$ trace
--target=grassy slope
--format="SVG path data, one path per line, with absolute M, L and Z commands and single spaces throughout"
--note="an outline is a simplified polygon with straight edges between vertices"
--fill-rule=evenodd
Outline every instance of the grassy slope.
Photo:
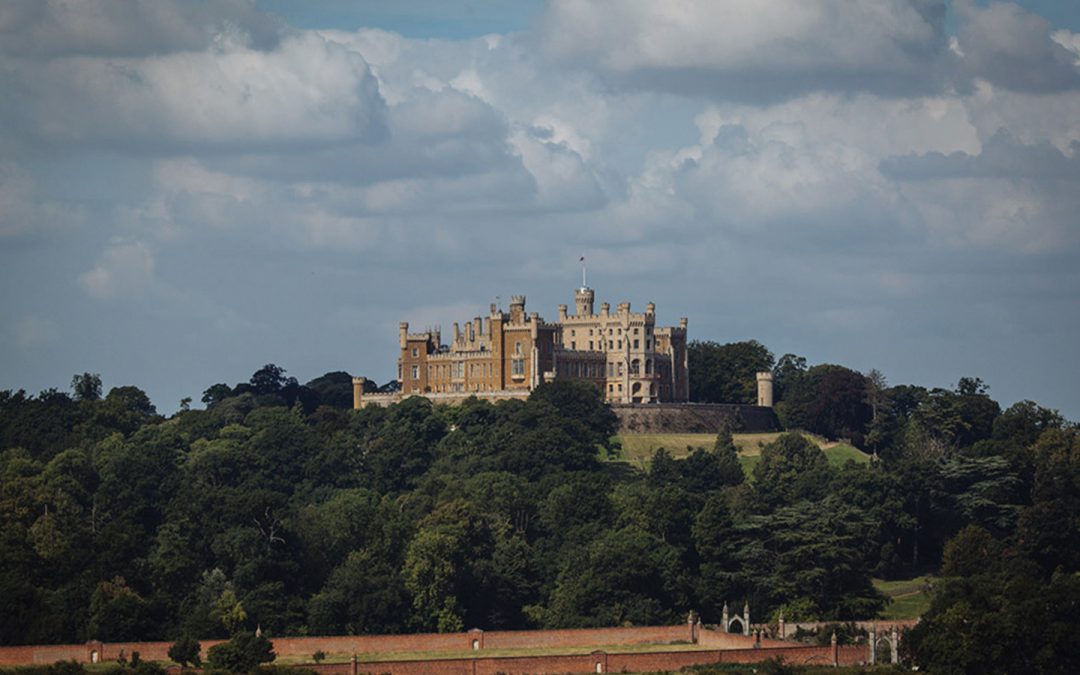
M 624 434 L 616 437 L 623 447 L 619 459 L 641 468 L 647 468 L 649 461 L 657 449 L 663 447 L 674 457 L 679 458 L 687 456 L 692 448 L 700 447 L 711 448 L 715 440 L 715 434 Z M 747 475 L 759 459 L 761 447 L 775 440 L 780 434 L 775 433 L 734 434 L 733 437 L 740 454 L 740 462 Z M 870 460 L 868 455 L 847 444 L 830 442 L 821 437 L 810 434 L 803 434 L 822 448 L 832 465 L 840 466 L 850 459 L 864 464 Z
M 930 603 L 929 587 L 932 582 L 932 577 L 922 576 L 910 580 L 892 581 L 874 580 L 874 587 L 890 598 L 891 602 L 884 610 L 883 617 L 887 619 L 910 619 L 919 617 L 928 610 Z

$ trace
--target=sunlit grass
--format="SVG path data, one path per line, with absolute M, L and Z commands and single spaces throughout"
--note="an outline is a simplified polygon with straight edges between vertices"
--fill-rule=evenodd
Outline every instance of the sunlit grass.
M 883 619 L 911 619 L 920 617 L 928 610 L 931 602 L 930 585 L 934 579 L 926 575 L 909 580 L 892 581 L 874 580 L 875 588 L 890 598 L 890 602 L 883 612 Z
M 619 456 L 613 459 L 624 461 L 644 470 L 647 469 L 656 450 L 662 447 L 675 458 L 685 458 L 697 447 L 711 449 L 715 442 L 715 434 L 673 434 L 622 434 L 615 437 L 622 447 Z M 739 451 L 740 463 L 748 476 L 759 459 L 762 447 L 776 440 L 781 432 L 733 434 L 733 439 Z M 804 436 L 822 448 L 831 465 L 840 466 L 850 460 L 866 464 L 871 460 L 869 455 L 848 444 L 832 442 L 813 434 L 803 433 Z

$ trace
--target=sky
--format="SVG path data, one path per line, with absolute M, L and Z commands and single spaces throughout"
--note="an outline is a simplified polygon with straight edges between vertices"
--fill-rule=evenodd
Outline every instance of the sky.
M 1003 407 L 1026 398 L 1080 419 L 1080 2 L 1031 0 L 1019 3 L 966 0 L 741 0 L 578 2 L 267 0 L 0 0 L 0 389 L 68 389 L 73 373 L 100 372 L 106 388 L 136 384 L 168 415 L 213 384 L 245 381 L 263 364 L 276 363 L 302 382 L 338 369 L 384 382 L 394 377 L 399 320 L 421 329 L 486 314 L 488 305 L 524 293 L 528 309 L 553 320 L 559 303 L 572 304 L 583 255 L 598 302 L 654 303 L 663 326 L 688 316 L 690 338 L 720 342 L 757 339 L 774 352 L 885 374 L 889 383 L 952 388 L 961 377 L 981 377 Z

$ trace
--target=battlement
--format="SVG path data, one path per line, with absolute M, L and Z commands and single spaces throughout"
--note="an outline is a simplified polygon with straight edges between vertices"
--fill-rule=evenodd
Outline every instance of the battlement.
M 500 396 L 500 392 L 527 393 L 544 382 L 561 378 L 586 380 L 601 389 L 607 402 L 642 404 L 687 401 L 689 392 L 686 345 L 686 319 L 681 319 L 678 327 L 655 327 L 655 303 L 647 302 L 644 312 L 633 312 L 629 301 L 619 302 L 612 313 L 610 303 L 602 303 L 600 315 L 593 312 L 594 290 L 585 286 L 575 289 L 575 314 L 570 315 L 566 304 L 558 305 L 558 321 L 548 323 L 536 312 L 525 312 L 526 295 L 511 295 L 508 313 L 492 303 L 489 316 L 453 323 L 450 343 L 443 346 L 438 326 L 423 333 L 410 333 L 406 322 L 399 323 L 401 348 L 398 369 L 402 397 L 410 395 L 433 396 Z

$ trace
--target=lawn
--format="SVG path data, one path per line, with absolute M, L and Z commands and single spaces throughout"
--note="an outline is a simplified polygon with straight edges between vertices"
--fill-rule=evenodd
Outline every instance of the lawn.
M 362 652 L 357 655 L 359 660 L 366 662 L 379 662 L 436 659 L 469 658 L 476 656 L 493 657 L 561 655 L 589 654 L 597 649 L 613 653 L 627 653 L 685 651 L 700 651 L 708 648 L 693 644 L 683 643 L 670 644 L 653 643 L 643 644 L 597 645 L 572 647 L 539 647 L 508 649 L 485 649 L 477 651 L 467 649 L 402 652 Z M 311 656 L 294 656 L 277 659 L 274 665 L 296 665 L 312 663 Z M 331 653 L 326 655 L 325 663 L 345 663 L 351 661 L 352 653 Z
M 922 576 L 909 580 L 893 581 L 873 580 L 875 588 L 890 598 L 890 602 L 886 607 L 883 613 L 883 619 L 910 619 L 919 617 L 928 610 L 931 599 L 929 589 L 933 581 L 932 577 Z
M 615 437 L 621 445 L 621 454 L 615 459 L 627 462 L 642 469 L 646 469 L 655 451 L 663 446 L 674 458 L 685 458 L 693 448 L 701 447 L 711 449 L 715 441 L 715 434 L 623 434 Z M 760 457 L 761 447 L 777 439 L 779 432 L 766 433 L 733 434 L 733 439 L 739 451 L 741 465 L 748 476 Z M 803 434 L 823 450 L 832 466 L 839 466 L 850 460 L 865 463 L 869 462 L 870 456 L 847 444 L 832 442 L 812 434 Z

